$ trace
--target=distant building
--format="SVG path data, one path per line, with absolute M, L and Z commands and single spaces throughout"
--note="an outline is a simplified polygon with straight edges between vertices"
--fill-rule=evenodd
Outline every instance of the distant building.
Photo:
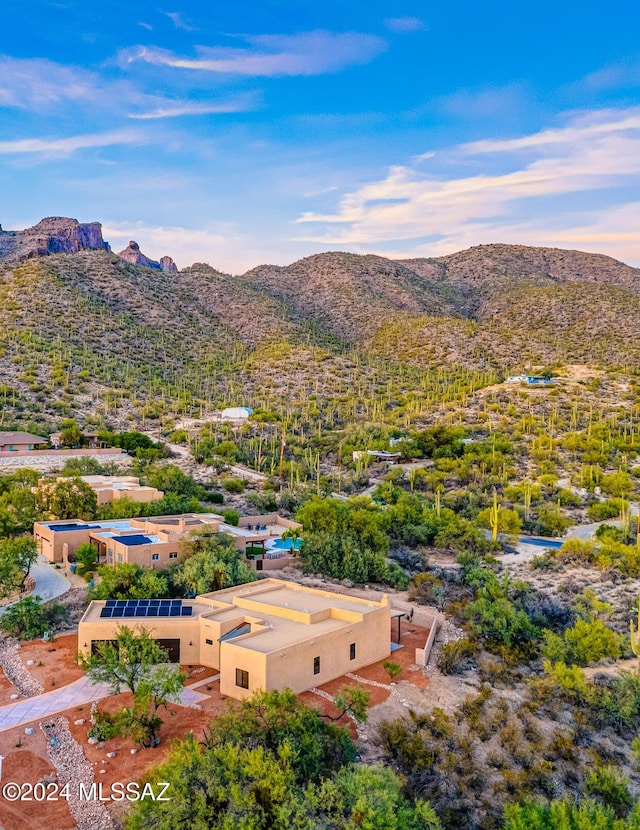
M 46 446 L 48 442 L 47 438 L 24 432 L 0 432 L 0 452 L 16 452 L 31 451 L 42 446 Z
M 244 553 L 248 546 L 262 548 L 267 561 L 255 561 L 256 570 L 268 570 L 269 563 L 279 564 L 273 560 L 284 558 L 281 551 L 267 552 L 265 545 L 267 541 L 281 536 L 286 530 L 303 528 L 299 523 L 284 518 L 275 513 L 241 518 L 238 527 L 226 523 L 224 517 L 213 513 L 190 513 L 179 515 L 97 521 L 67 520 L 34 523 L 34 535 L 38 551 L 52 562 L 68 566 L 74 553 L 81 544 L 89 543 L 95 547 L 98 554 L 99 563 L 109 565 L 131 563 L 162 570 L 179 557 L 179 542 L 194 533 L 209 534 L 225 532 L 235 539 L 237 549 Z
M 111 503 L 120 499 L 125 498 L 138 503 L 149 503 L 160 500 L 164 496 L 163 492 L 155 488 L 140 484 L 139 478 L 131 476 L 117 476 L 88 475 L 79 477 L 82 481 L 90 486 L 96 493 L 98 506 Z M 42 478 L 38 484 L 38 489 L 56 486 L 58 482 L 68 480 L 68 477 L 60 476 L 55 479 L 49 478 Z
M 252 413 L 254 409 L 247 407 L 229 407 L 222 410 L 220 417 L 224 420 L 246 420 Z
M 386 658 L 390 653 L 391 608 L 386 594 L 377 602 L 305 587 L 297 584 L 271 578 L 199 596 L 192 600 L 112 600 L 91 602 L 80 622 L 78 632 L 79 651 L 88 657 L 99 642 L 114 640 L 119 626 L 145 626 L 167 651 L 172 662 L 210 667 L 220 672 L 220 693 L 241 700 L 257 691 L 289 688 L 299 693 Z
M 108 444 L 105 442 L 100 440 L 97 433 L 85 432 L 82 433 L 83 443 L 88 449 L 94 449 L 107 448 Z M 49 442 L 54 449 L 59 449 L 62 442 L 62 432 L 51 433 L 49 438 Z
M 352 457 L 354 461 L 362 459 L 367 456 L 377 461 L 388 461 L 392 463 L 397 461 L 402 457 L 401 453 L 393 453 L 388 451 L 378 450 L 367 450 L 365 451 L 354 451 Z
M 509 376 L 505 379 L 504 383 L 524 383 L 528 385 L 549 385 L 555 383 L 555 379 L 545 376 L 523 375 L 517 375 L 515 376 Z

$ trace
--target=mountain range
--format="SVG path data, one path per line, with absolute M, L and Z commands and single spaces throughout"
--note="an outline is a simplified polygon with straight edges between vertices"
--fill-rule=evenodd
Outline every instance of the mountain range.
M 100 224 L 48 218 L 27 231 L 0 232 L 0 421 L 23 423 L 27 417 L 51 421 L 66 415 L 124 422 L 208 409 L 224 403 L 244 403 L 287 415 L 323 401 L 328 411 L 342 411 L 346 395 L 355 419 L 388 413 L 413 411 L 410 400 L 434 401 L 445 383 L 464 388 L 486 385 L 506 373 L 569 363 L 608 367 L 637 365 L 640 354 L 640 270 L 605 256 L 567 250 L 510 245 L 483 245 L 443 257 L 399 260 L 340 252 L 319 253 L 286 266 L 262 265 L 240 275 L 227 275 L 202 262 L 178 271 L 168 256 L 158 263 L 144 256 L 135 242 L 117 256 L 102 238 Z

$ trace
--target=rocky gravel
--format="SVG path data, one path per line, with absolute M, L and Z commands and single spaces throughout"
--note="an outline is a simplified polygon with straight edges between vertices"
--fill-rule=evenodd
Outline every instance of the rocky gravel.
M 81 783 L 84 787 L 84 792 L 89 793 L 94 780 L 93 766 L 86 760 L 82 748 L 70 733 L 68 720 L 62 716 L 40 722 L 40 727 L 47 739 L 49 759 L 57 771 L 58 779 L 61 788 L 69 783 L 69 809 L 77 824 L 77 830 L 114 830 L 114 824 L 103 803 L 98 800 L 79 797 Z
M 14 640 L 4 640 L 0 645 L 0 666 L 6 676 L 15 687 L 20 694 L 26 697 L 36 696 L 44 691 L 43 687 L 41 683 L 32 677 L 22 660 L 19 653 L 19 646 Z

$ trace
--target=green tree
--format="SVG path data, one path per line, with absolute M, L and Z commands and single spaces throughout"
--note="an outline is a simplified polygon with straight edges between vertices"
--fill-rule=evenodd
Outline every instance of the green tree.
M 172 582 L 190 596 L 206 593 L 228 587 L 253 581 L 258 577 L 249 567 L 236 547 L 234 538 L 227 534 L 221 533 L 208 536 L 203 536 L 182 540 L 179 544 L 179 549 L 182 559 L 174 568 L 171 575 Z
M 168 709 L 169 702 L 180 702 L 186 676 L 178 666 L 159 665 L 154 667 L 141 678 L 137 684 L 132 705 L 123 709 L 114 715 L 103 716 L 102 721 L 110 725 L 111 733 L 129 737 L 143 748 L 152 748 L 160 744 L 160 731 L 163 722 L 159 714 L 160 709 Z
M 521 520 L 517 511 L 498 506 L 496 511 L 496 515 L 493 520 L 491 515 L 494 508 L 488 508 L 478 513 L 476 520 L 478 526 L 488 529 L 497 531 L 495 533 L 502 533 L 510 535 L 518 535 L 521 530 Z
M 78 571 L 79 575 L 90 578 L 92 575 L 98 563 L 98 554 L 96 548 L 89 543 L 82 543 L 75 552 L 75 557 L 79 564 Z
M 89 599 L 129 599 L 162 598 L 168 596 L 168 582 L 166 576 L 149 568 L 145 568 L 134 563 L 120 563 L 113 565 L 101 565 L 97 571 L 99 583 L 89 590 Z
M 626 643 L 625 638 L 606 627 L 602 621 L 598 619 L 587 621 L 583 619 L 578 619 L 574 627 L 566 630 L 561 636 L 545 629 L 542 652 L 544 657 L 553 662 L 562 662 L 568 665 L 586 666 L 596 662 L 606 657 L 619 658 L 624 652 Z
M 0 541 L 0 596 L 7 597 L 19 591 L 24 591 L 26 580 L 30 573 L 31 568 L 37 560 L 38 555 L 35 540 L 31 537 L 20 537 L 12 539 L 7 539 Z
M 75 421 L 70 421 L 65 424 L 61 430 L 60 442 L 63 447 L 80 447 L 83 442 L 83 434 Z
M 82 519 L 86 520 L 95 518 L 97 511 L 97 496 L 94 490 L 86 483 L 82 481 L 79 477 L 49 483 L 45 482 L 38 489 L 36 493 L 36 502 L 39 509 L 44 512 L 52 515 L 58 519 Z
M 39 596 L 28 596 L 11 605 L 0 618 L 0 628 L 6 633 L 27 640 L 43 636 L 46 631 L 55 627 L 65 613 L 63 606 L 56 604 L 48 606 L 43 605 Z
M 614 473 L 602 476 L 601 487 L 603 492 L 612 497 L 623 498 L 627 497 L 633 488 L 633 482 L 630 474 L 624 471 Z
M 504 820 L 503 830 L 637 830 L 640 826 L 640 803 L 636 804 L 626 819 L 618 819 L 613 810 L 590 799 L 585 799 L 577 803 L 566 800 L 554 800 L 549 803 L 533 802 L 522 804 L 507 804 L 504 809 Z
M 14 536 L 31 530 L 34 522 L 39 518 L 35 495 L 33 489 L 38 483 L 39 475 L 36 471 L 24 470 L 13 474 L 0 477 L 0 537 Z
M 79 662 L 93 682 L 109 684 L 112 694 L 119 694 L 124 687 L 135 695 L 140 685 L 151 680 L 158 665 L 168 662 L 168 654 L 154 638 L 146 627 L 142 626 L 134 630 L 126 626 L 122 626 L 117 629 L 115 642 L 107 641 L 99 641 L 95 643 L 95 651 L 88 657 L 79 655 Z

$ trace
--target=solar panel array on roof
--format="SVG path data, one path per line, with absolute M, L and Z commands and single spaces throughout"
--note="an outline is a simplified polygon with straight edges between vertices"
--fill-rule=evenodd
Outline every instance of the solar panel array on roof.
M 132 599 L 128 600 L 107 600 L 100 614 L 101 618 L 179 617 L 192 616 L 193 608 L 189 606 L 183 606 L 181 599 L 168 600 L 150 599 Z
M 126 546 L 132 546 L 146 544 L 150 544 L 153 540 L 147 536 L 140 534 L 131 534 L 133 535 L 115 536 L 114 540 Z

